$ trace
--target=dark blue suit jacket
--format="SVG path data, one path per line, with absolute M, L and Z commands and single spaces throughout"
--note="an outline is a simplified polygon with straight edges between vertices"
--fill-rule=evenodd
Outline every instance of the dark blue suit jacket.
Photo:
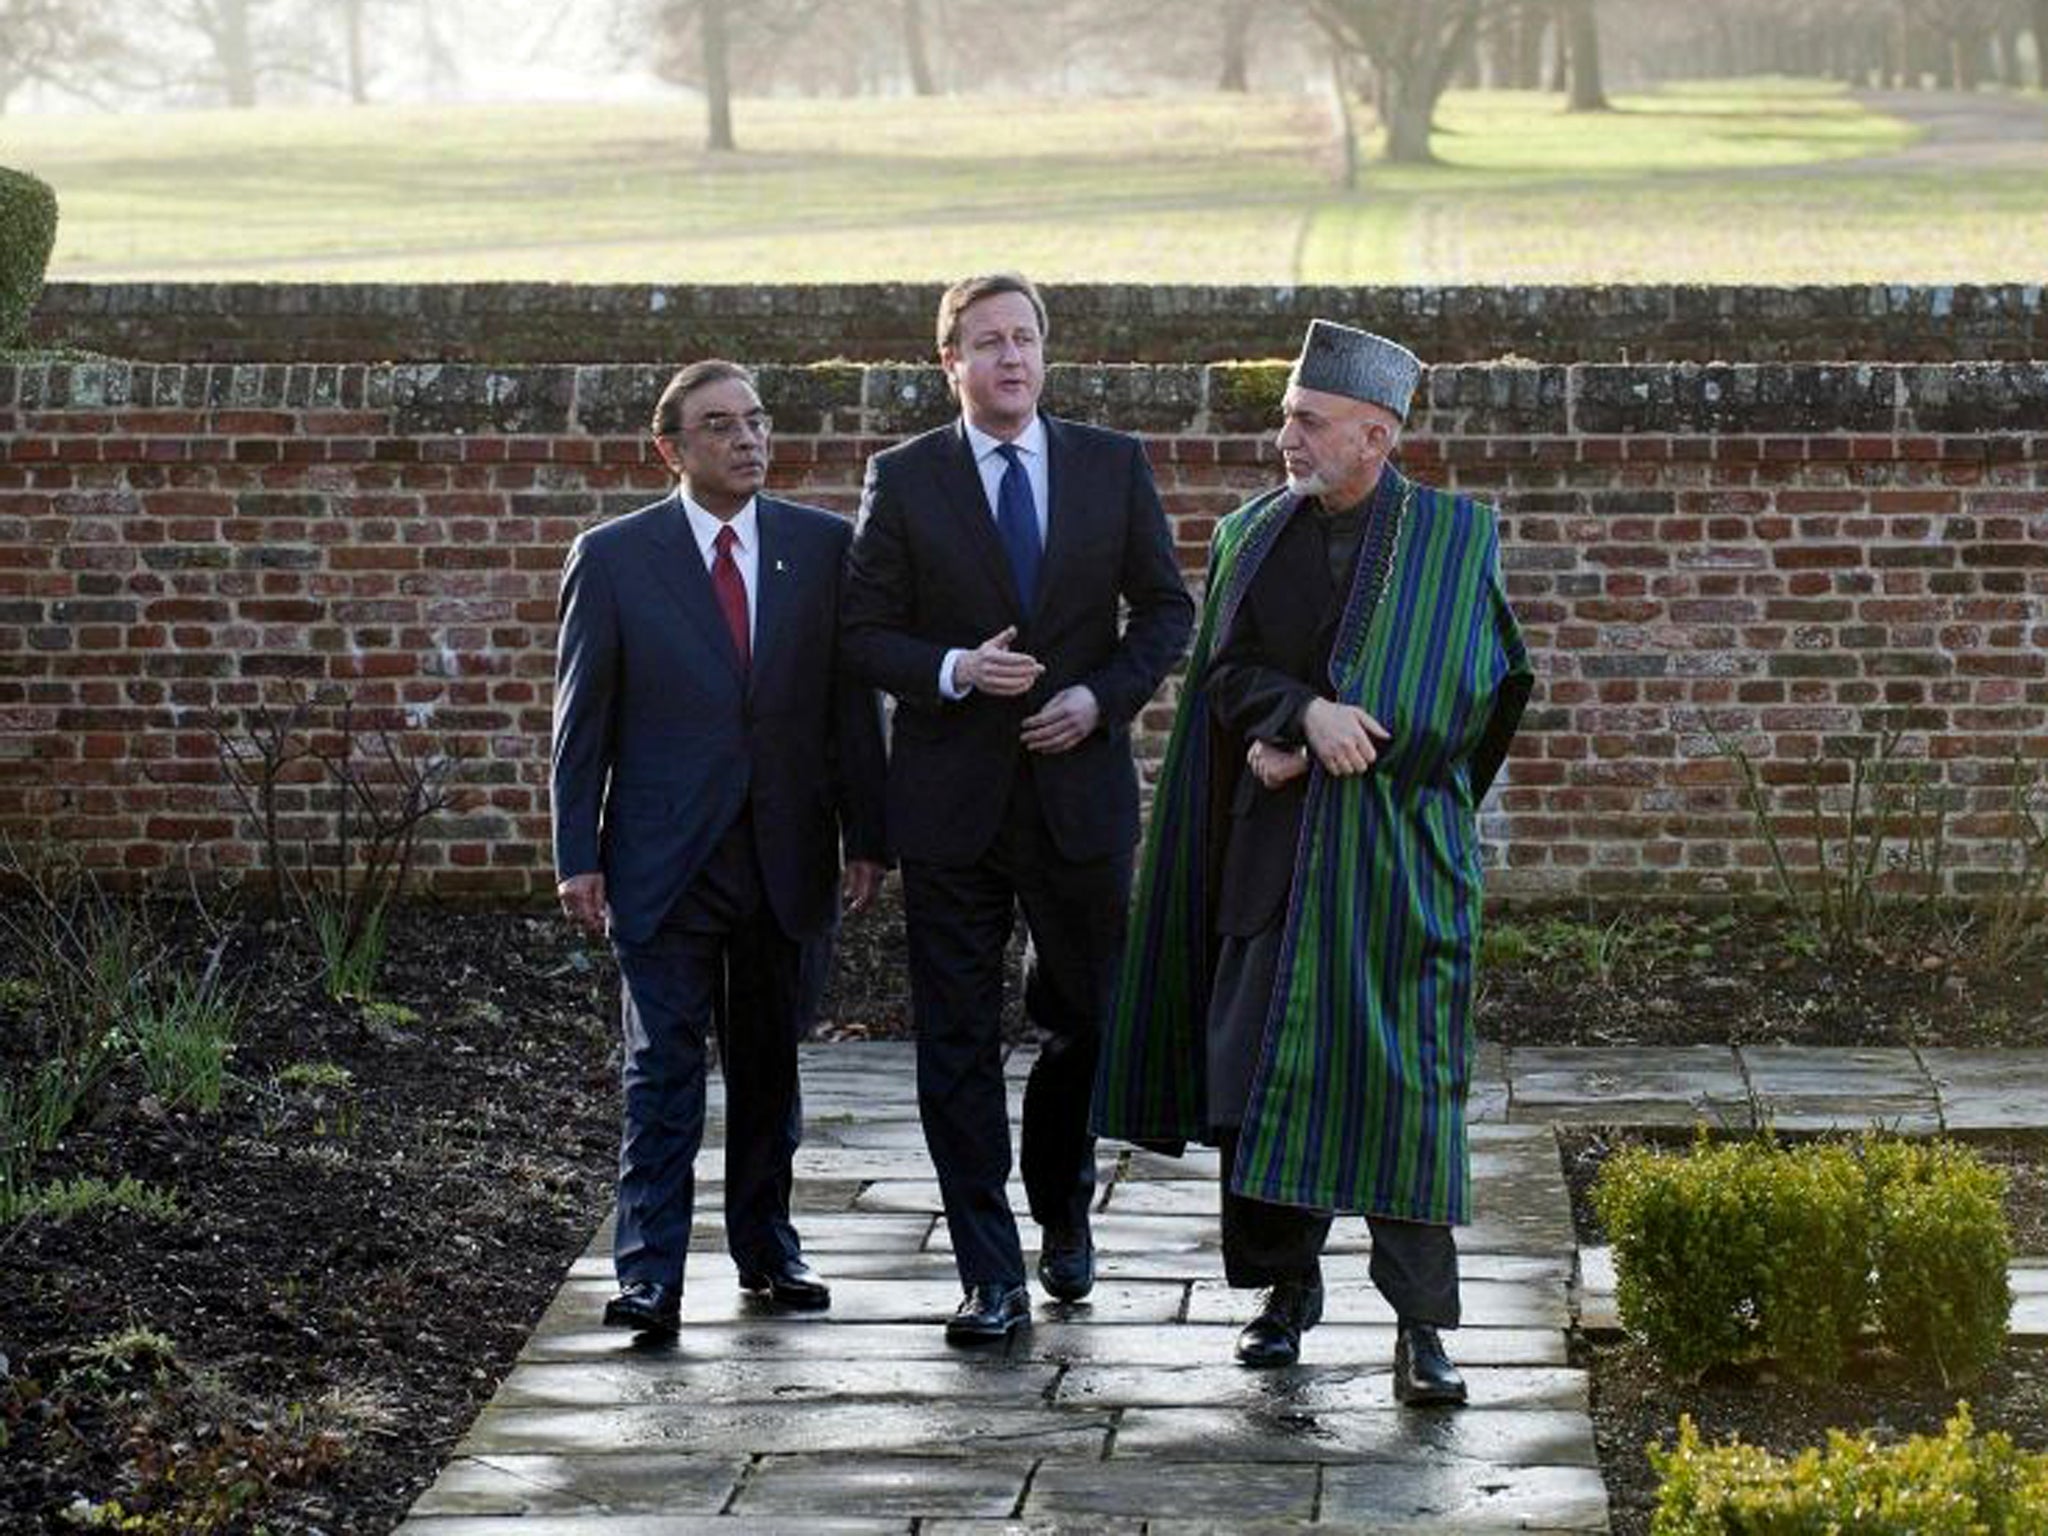
M 766 892 L 780 926 L 793 939 L 817 938 L 834 922 L 841 843 L 847 858 L 884 859 L 883 796 L 884 754 L 878 696 L 843 673 L 836 623 L 850 524 L 834 513 L 760 496 L 758 500 L 759 555 L 752 667 L 743 674 L 679 495 L 671 497 L 582 534 L 571 548 L 562 579 L 552 769 L 555 861 L 558 879 L 602 870 L 616 936 L 631 943 L 651 936 L 744 806 L 750 806 Z
M 1124 433 L 1046 417 L 1049 494 L 1046 549 L 1033 608 L 1025 612 L 961 422 L 928 432 L 874 457 L 869 464 L 844 609 L 844 648 L 857 675 L 896 697 L 889 764 L 888 823 L 893 850 L 904 859 L 954 865 L 976 862 L 995 838 L 1021 758 L 1020 722 L 1067 685 L 1086 684 L 1101 706 L 1099 729 L 1069 752 L 1036 757 L 1031 770 L 1044 819 L 1062 858 L 1084 862 L 1127 851 L 1139 835 L 1139 798 L 1129 739 L 1130 723 L 1186 649 L 1195 615 L 1141 442 Z M 1015 648 L 1035 656 L 1047 670 L 1029 694 L 1015 700 L 978 694 L 947 702 L 938 691 L 939 666 L 948 648 L 971 649 L 1012 623 L 1019 627 Z

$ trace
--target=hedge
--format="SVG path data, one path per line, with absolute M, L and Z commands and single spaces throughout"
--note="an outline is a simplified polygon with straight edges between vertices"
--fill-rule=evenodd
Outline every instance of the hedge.
M 1702 1135 L 1688 1155 L 1630 1147 L 1609 1160 L 1594 1190 L 1594 1202 L 1613 1241 L 1621 1322 L 1671 1371 L 1690 1378 L 1714 1366 L 1770 1357 L 1795 1376 L 1824 1380 L 1838 1374 L 1848 1345 L 1872 1323 L 1886 1344 L 1952 1383 L 1975 1376 L 2004 1343 L 2011 1301 L 2006 1277 L 2011 1245 L 2002 1205 L 2004 1177 L 1963 1148 L 1877 1137 L 1787 1149 L 1768 1137 L 1714 1146 Z
M 1965 1403 L 1938 1436 L 1921 1436 L 1892 1446 L 1830 1430 L 1827 1447 L 1784 1460 L 1738 1441 L 1713 1447 L 1703 1445 L 1689 1416 L 1681 1419 L 1677 1445 L 1668 1451 L 1652 1445 L 1649 1456 L 1661 1480 L 1650 1536 L 1816 1536 L 1832 1532 L 1869 1536 L 2037 1536 L 2048 1529 L 2048 1455 L 2018 1450 L 2008 1436 L 1995 1432 L 1976 1437 Z
M 58 208 L 55 193 L 48 184 L 28 173 L 0 167 L 0 350 L 17 346 L 25 334 L 28 318 L 41 291 L 57 228 Z

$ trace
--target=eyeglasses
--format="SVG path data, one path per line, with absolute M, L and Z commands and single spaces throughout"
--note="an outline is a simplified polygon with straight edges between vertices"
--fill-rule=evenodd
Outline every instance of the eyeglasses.
M 720 442 L 732 442 L 744 435 L 765 439 L 773 430 L 773 418 L 767 411 L 756 410 L 742 414 L 719 412 L 709 413 L 684 431 L 697 430 Z

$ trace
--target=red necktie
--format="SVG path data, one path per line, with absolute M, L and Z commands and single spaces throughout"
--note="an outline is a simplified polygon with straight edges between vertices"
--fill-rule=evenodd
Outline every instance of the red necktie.
M 743 672 L 750 666 L 749 620 L 745 584 L 733 554 L 737 537 L 730 525 L 720 529 L 715 540 L 715 557 L 711 574 L 714 592 L 724 617 Z

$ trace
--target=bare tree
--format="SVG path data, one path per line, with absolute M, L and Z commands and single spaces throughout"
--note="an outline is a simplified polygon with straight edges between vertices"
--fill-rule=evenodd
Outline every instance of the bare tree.
M 1564 0 L 1562 19 L 1568 42 L 1570 66 L 1570 110 L 1576 112 L 1608 111 L 1610 107 L 1603 85 L 1598 15 L 1595 0 Z
M 1222 62 L 1218 89 L 1228 92 L 1249 92 L 1249 46 L 1253 11 L 1251 0 L 1224 0 Z
M 95 91 L 126 57 L 126 39 L 89 0 L 0 0 L 0 113 L 4 113 L 8 100 L 29 84 L 41 84 L 87 100 L 95 100 Z
M 1472 50 L 1483 17 L 1506 0 L 1449 0 L 1425 6 L 1402 0 L 1308 0 L 1311 14 L 1338 48 L 1368 61 L 1375 76 L 1381 117 L 1386 131 L 1385 158 L 1396 163 L 1426 163 L 1434 159 L 1431 140 L 1436 106 L 1460 65 Z
M 929 53 L 924 0 L 902 0 L 904 51 L 913 93 L 921 97 L 935 96 L 937 90 Z

